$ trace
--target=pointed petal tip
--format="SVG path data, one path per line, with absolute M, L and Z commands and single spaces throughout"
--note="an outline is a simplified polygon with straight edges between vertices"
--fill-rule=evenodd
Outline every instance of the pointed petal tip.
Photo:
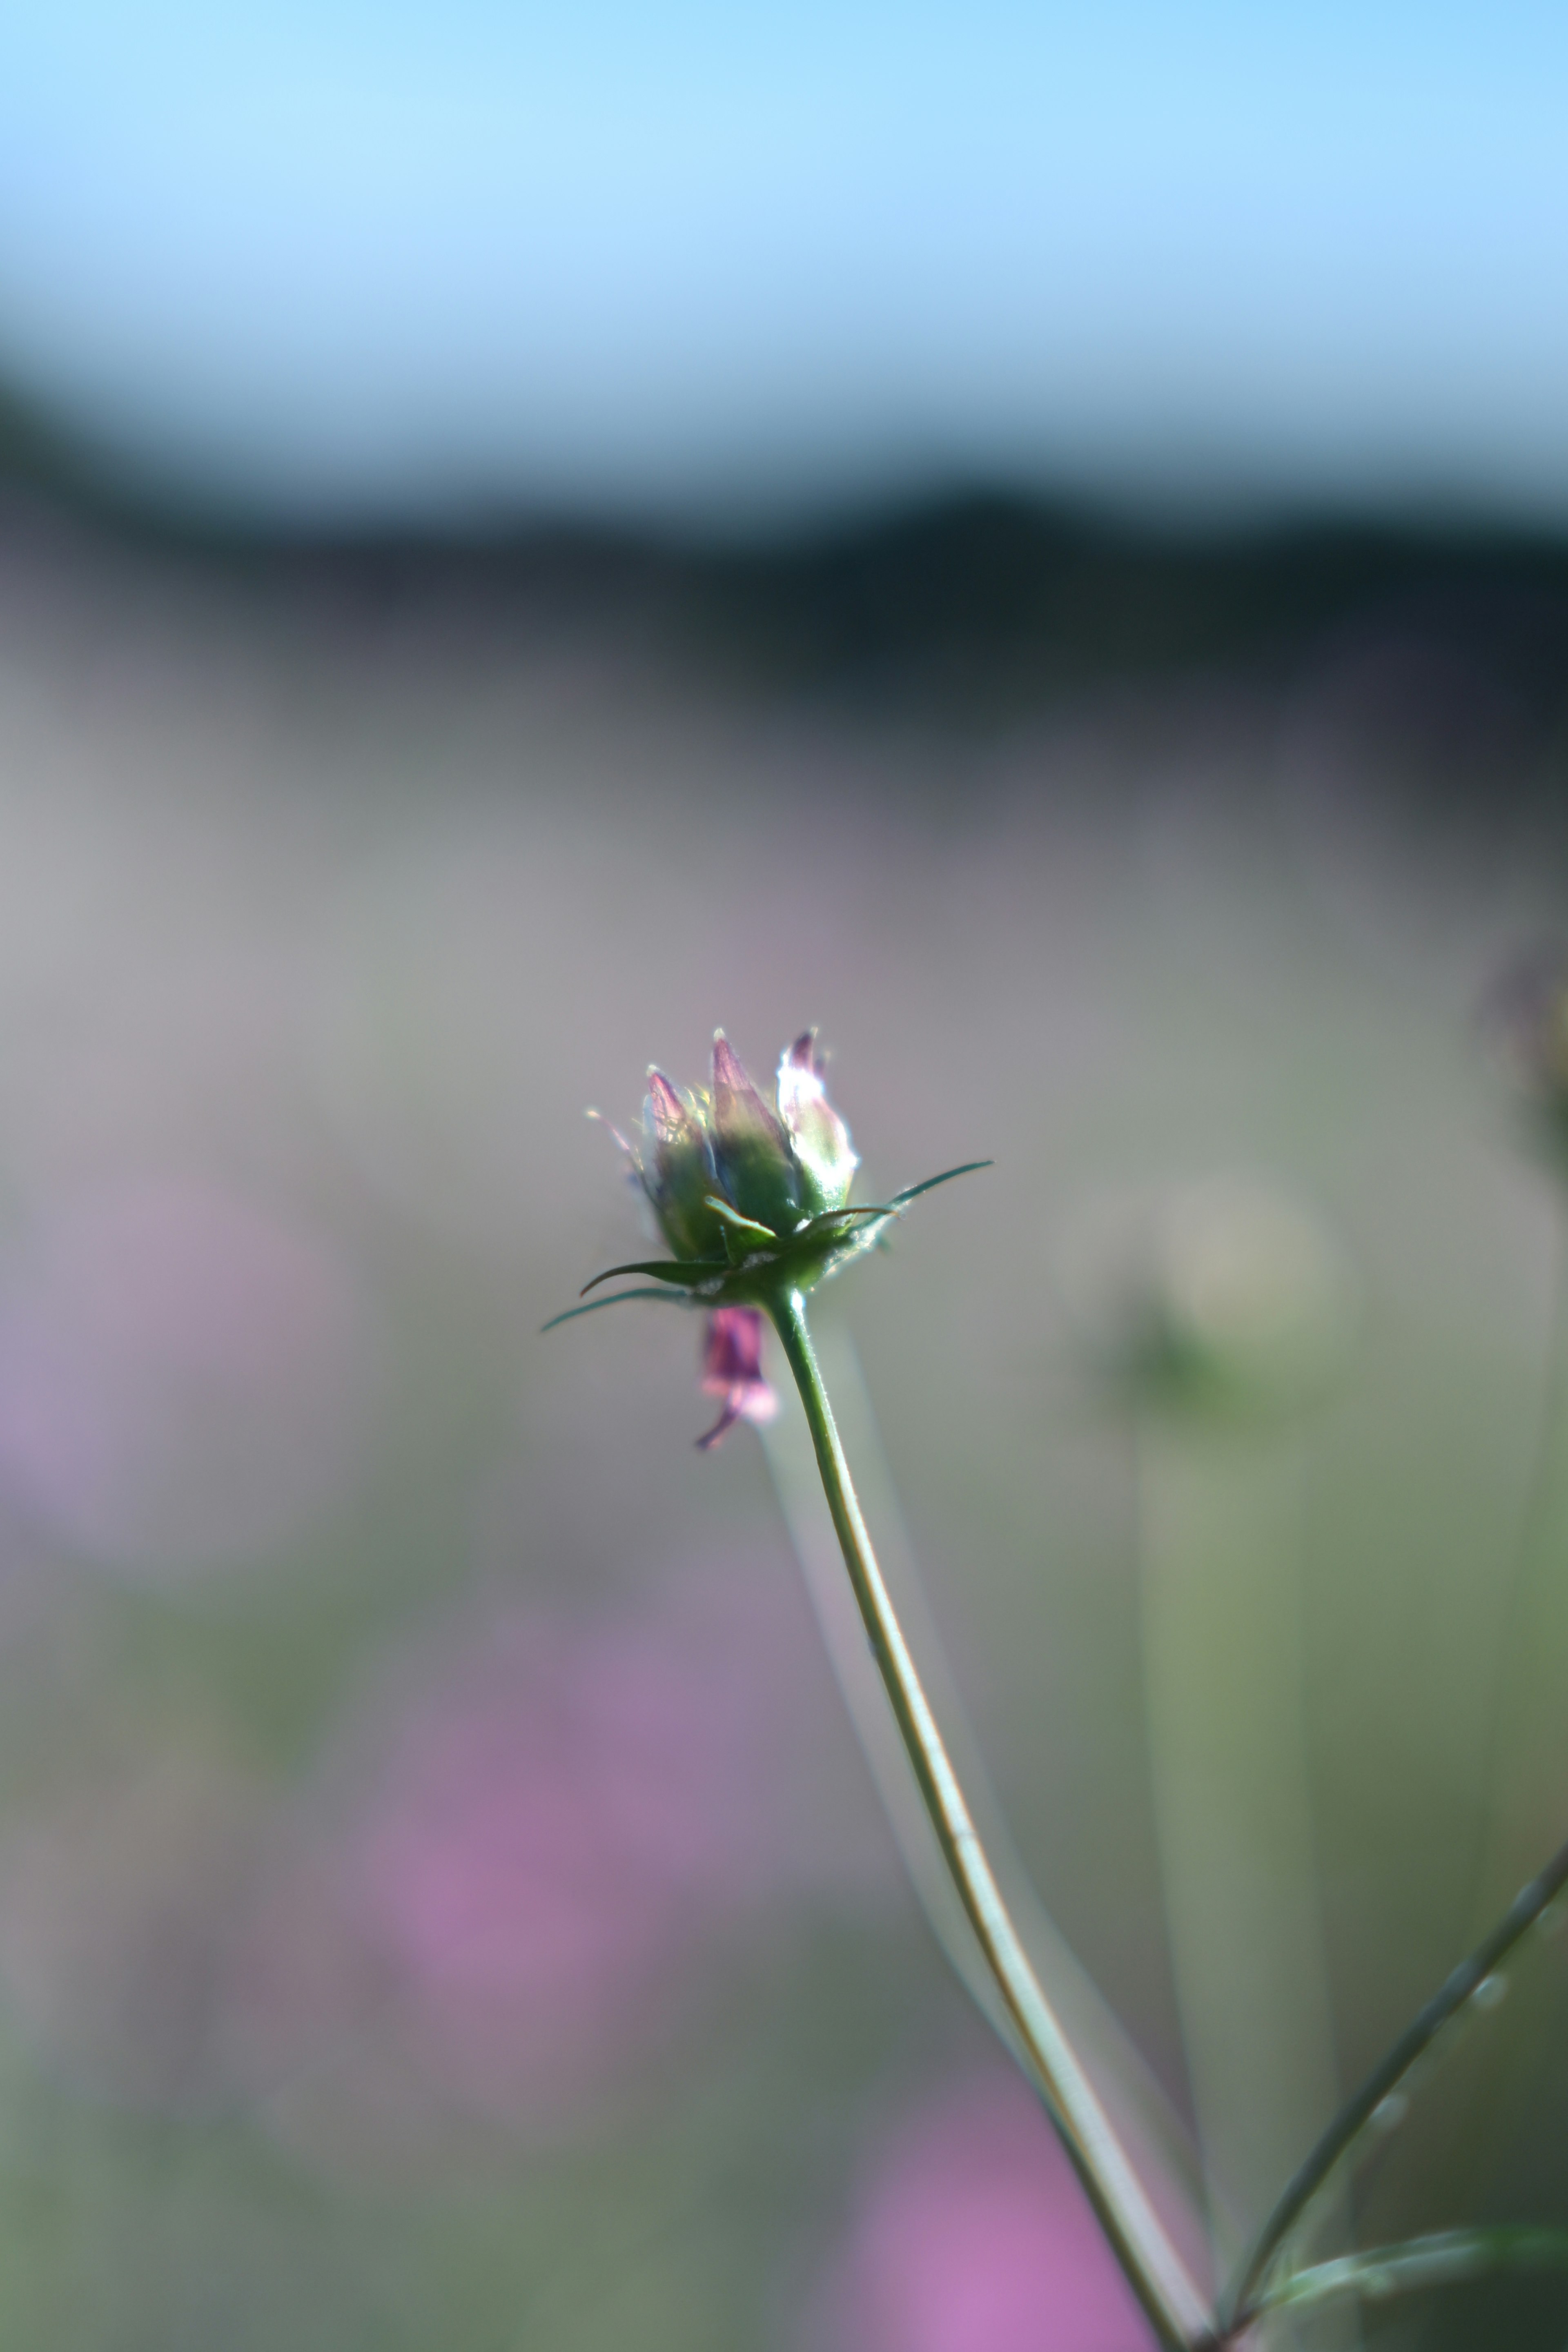
M 672 1148 L 690 1146 L 697 1129 L 689 1100 L 657 1066 L 649 1069 L 644 1113 L 645 1133 L 650 1127 L 656 1146 L 656 1169 L 661 1179 L 668 1175 L 667 1155 Z
M 629 1141 L 608 1118 L 595 1108 L 589 1107 L 584 1116 L 589 1120 L 605 1129 L 616 1145 L 637 1171 L 640 1172 L 637 1156 Z
M 738 1108 L 743 1106 L 748 1113 L 760 1118 L 764 1126 L 771 1129 L 774 1124 L 773 1114 L 763 1100 L 743 1064 L 721 1031 L 715 1037 L 712 1059 L 712 1086 L 716 1107 L 723 1096 L 733 1097 Z

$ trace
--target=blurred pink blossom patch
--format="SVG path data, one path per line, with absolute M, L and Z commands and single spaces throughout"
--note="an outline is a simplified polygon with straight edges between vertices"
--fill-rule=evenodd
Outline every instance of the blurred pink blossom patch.
M 468 1663 L 460 1686 L 441 1694 L 406 1727 L 358 1863 L 356 1886 L 363 1924 L 411 1987 L 449 2065 L 476 2090 L 498 2083 L 538 2095 L 578 2070 L 627 2025 L 681 1939 L 736 1895 L 748 1874 L 745 1843 L 752 1762 L 696 1667 L 659 1629 L 622 1624 L 585 1636 L 520 1622 L 499 1632 L 489 1655 Z
M 362 1301 L 350 1272 L 327 1243 L 261 1206 L 194 1177 L 141 1179 L 62 1205 L 0 1269 L 0 1479 L 53 1539 L 104 1564 L 151 1576 L 262 1556 L 290 1541 L 353 1475 L 369 1416 L 374 1367 Z
M 372 1694 L 333 1811 L 335 1860 L 322 1868 L 319 1830 L 297 1884 L 318 1907 L 329 1887 L 342 1923 L 340 1999 L 376 2012 L 379 2039 L 319 2093 L 385 2105 L 371 2074 L 417 2075 L 438 2098 L 531 2128 L 556 2129 L 700 2011 L 716 1943 L 773 1907 L 815 1897 L 881 1901 L 897 1883 L 889 1843 L 868 1791 L 801 1594 L 785 1565 L 742 1553 L 719 1571 L 658 1581 L 646 1600 L 579 1613 L 517 1606 L 475 1620 L 439 1651 L 407 1659 L 396 1685 Z M 272 1955 L 249 1987 L 251 2050 L 287 2049 L 303 1904 L 287 1878 L 273 1902 Z
M 836 2352 L 1145 2352 L 1149 2329 L 1099 2232 L 1092 2213 L 1040 2107 L 1019 2080 L 1000 2074 L 960 2085 L 916 2116 L 888 2152 L 862 2198 L 846 2259 L 830 2294 L 830 2340 Z

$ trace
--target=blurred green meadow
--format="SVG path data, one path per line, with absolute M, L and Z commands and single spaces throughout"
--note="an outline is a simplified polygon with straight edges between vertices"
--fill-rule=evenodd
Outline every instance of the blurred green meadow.
M 759 1080 L 802 1026 L 818 1024 L 872 1200 L 963 1159 L 996 1165 L 933 1197 L 819 1306 L 857 1350 L 914 1558 L 998 1800 L 1043 1904 L 1209 2152 L 1234 2243 L 1349 2089 L 1567 1828 L 1568 1410 L 1553 1371 L 1564 1202 L 1477 1014 L 1499 970 L 1563 921 L 1562 609 L 1532 553 L 1515 603 L 1417 546 L 1396 564 L 1283 552 L 1148 560 L 1159 595 L 1106 558 L 1097 605 L 1010 588 L 960 530 L 891 553 L 683 568 L 558 546 L 516 577 L 391 552 L 344 564 L 136 541 L 36 507 L 12 518 L 0 580 L 0 2339 L 85 2352 L 1131 2352 L 1142 2339 L 1065 2172 L 909 1894 L 808 1611 L 760 1442 L 745 1428 L 703 1456 L 696 1322 L 660 1306 L 539 1330 L 644 1236 L 605 1118 L 636 1123 L 647 1062 L 697 1083 L 721 1022 Z M 1568 1944 L 1538 1936 L 1459 2053 L 1386 2121 L 1330 2248 L 1483 2218 L 1561 2222 L 1568 2201 Z M 1105 1330 L 1196 1200 L 1242 1332 L 1268 1328 L 1271 1234 L 1306 1234 L 1335 1272 L 1335 1343 L 1299 1392 L 1217 1394 L 1131 1378 Z M 1560 2346 L 1568 2287 L 1548 2275 L 1331 2313 L 1277 2343 Z M 1226 1216 L 1262 1201 L 1262 1268 L 1228 1252 Z

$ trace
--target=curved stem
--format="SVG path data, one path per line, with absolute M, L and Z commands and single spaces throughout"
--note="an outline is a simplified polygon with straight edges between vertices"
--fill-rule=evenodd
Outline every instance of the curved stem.
M 802 1399 L 832 1517 L 861 1615 L 919 1789 L 954 1887 L 1017 2035 L 1033 2078 L 1120 2265 L 1165 2352 L 1191 2352 L 1215 2340 L 1207 2306 L 1155 2213 L 1035 1975 L 975 1829 L 871 1547 L 812 1345 L 802 1293 L 792 1288 L 770 1301 L 770 1310 Z

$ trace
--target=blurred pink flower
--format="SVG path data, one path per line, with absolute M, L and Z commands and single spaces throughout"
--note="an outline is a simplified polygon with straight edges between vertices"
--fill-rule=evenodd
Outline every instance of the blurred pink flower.
M 349 1272 L 326 1244 L 257 1205 L 196 1178 L 180 1177 L 140 1181 L 84 1197 L 58 1210 L 0 1273 L 0 1474 L 20 1505 L 56 1539 L 109 1565 L 153 1573 L 258 1556 L 289 1541 L 353 1474 L 367 1419 L 374 1369 L 360 1299 Z
M 1041 2110 L 1020 2081 L 1001 2074 L 961 2086 L 918 2116 L 894 2147 L 863 2198 L 844 2265 L 830 2294 L 831 2339 L 836 2352 L 1142 2352 L 1149 2341 L 1146 2323 L 1105 2246 L 1081 2190 Z
M 549 2095 L 626 2034 L 700 1911 L 724 1906 L 745 1881 L 750 1759 L 699 1670 L 658 1629 L 623 1623 L 580 1633 L 521 1620 L 499 1631 L 486 1657 L 465 1661 L 450 1688 L 434 1693 L 403 1727 L 357 1862 L 354 1895 L 362 1925 L 412 1994 L 449 2071 L 477 2092 Z
M 849 1738 L 839 1738 L 834 1694 L 794 1577 L 749 1555 L 716 1574 L 679 1578 L 646 1603 L 577 1617 L 518 1608 L 486 1622 L 398 1691 L 383 1688 L 369 1711 L 335 1834 L 314 1834 L 268 1900 L 268 1948 L 252 1966 L 242 2027 L 253 2080 L 284 2079 L 311 2047 L 331 2045 L 333 1975 L 341 2019 L 376 2017 L 380 2040 L 339 2075 L 335 2089 L 374 2108 L 393 2079 L 423 2081 L 426 2097 L 533 2131 L 572 2123 L 697 2009 L 717 1943 L 755 1918 L 760 1907 L 815 1891 L 878 1900 L 898 1882 Z M 319 1917 L 323 1900 L 336 1907 L 341 1935 Z
M 779 1407 L 776 1395 L 762 1371 L 763 1318 L 760 1309 L 745 1307 L 723 1307 L 711 1311 L 707 1318 L 701 1381 L 702 1392 L 723 1400 L 723 1408 L 716 1424 L 696 1442 L 700 1450 L 713 1449 L 740 1418 L 762 1426 L 773 1419 Z

